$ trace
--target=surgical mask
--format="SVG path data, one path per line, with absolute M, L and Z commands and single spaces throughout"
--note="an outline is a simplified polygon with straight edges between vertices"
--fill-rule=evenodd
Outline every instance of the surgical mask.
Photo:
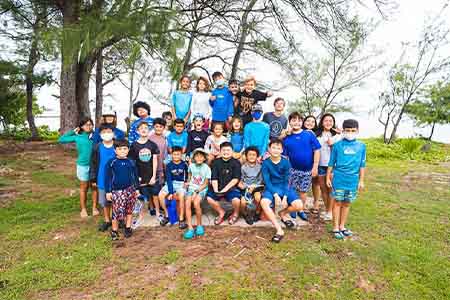
M 256 112 L 252 112 L 252 117 L 257 120 L 259 120 L 261 118 L 262 114 L 262 112 L 258 111 L 254 111 Z
M 216 86 L 220 87 L 225 85 L 225 79 L 219 79 L 215 81 Z
M 343 134 L 343 138 L 349 141 L 352 141 L 356 139 L 357 135 L 357 133 L 353 133 L 345 132 Z
M 112 140 L 113 140 L 114 136 L 114 133 L 102 133 L 100 136 L 102 140 L 108 142 Z

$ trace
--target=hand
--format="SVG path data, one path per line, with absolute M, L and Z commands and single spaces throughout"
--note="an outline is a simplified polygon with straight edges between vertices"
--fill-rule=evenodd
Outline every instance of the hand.
M 287 197 L 285 196 L 284 196 L 281 202 L 282 207 L 285 208 L 283 207 L 288 207 Z
M 112 193 L 106 193 L 106 197 L 107 201 L 112 201 Z
M 210 100 L 213 101 L 217 100 L 216 99 L 216 96 L 212 96 L 214 95 L 210 96 Z
M 74 132 L 74 133 L 78 135 L 81 129 L 79 128 L 81 127 L 77 127 L 73 130 Z
M 260 164 L 262 163 L 262 156 L 259 156 L 257 159 L 257 163 Z
M 317 166 L 313 166 L 312 171 L 311 170 L 312 177 L 317 177 L 318 175 L 318 168 Z
M 281 200 L 280 196 L 276 193 L 272 196 L 274 196 L 275 202 L 275 206 L 277 206 L 281 205 Z
M 149 182 L 149 185 L 154 185 L 156 182 L 156 178 L 154 177 L 152 177 Z
M 172 200 L 173 198 L 173 194 L 169 194 L 167 198 L 168 200 Z
M 136 190 L 135 192 L 135 196 L 138 197 L 140 196 L 140 194 L 139 190 Z
M 326 180 L 326 184 L 328 188 L 332 188 L 332 184 L 331 179 L 327 176 Z
M 248 191 L 251 193 L 254 191 L 255 187 L 255 185 L 251 185 L 248 187 Z
M 97 187 L 97 185 L 95 181 L 94 180 L 91 184 L 91 185 L 93 188 Z
M 273 95 L 272 91 L 267 91 L 267 97 L 271 97 Z
M 358 188 L 359 191 L 362 192 L 364 190 L 365 186 L 363 181 L 359 181 Z
M 187 189 L 189 185 L 189 183 L 188 182 L 184 182 L 184 188 Z
M 342 133 L 342 129 L 337 127 L 336 126 L 335 131 L 337 134 L 341 134 Z

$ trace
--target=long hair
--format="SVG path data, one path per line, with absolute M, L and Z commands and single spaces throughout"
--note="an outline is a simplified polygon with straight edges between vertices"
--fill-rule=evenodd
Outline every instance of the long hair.
M 78 126 L 80 129 L 80 133 L 83 132 L 82 126 L 86 124 L 88 122 L 89 122 L 93 125 L 94 124 L 91 118 L 89 117 L 82 117 L 79 122 Z
M 314 132 L 316 132 L 317 128 L 317 122 L 316 117 L 312 115 L 307 115 L 309 116 L 304 117 L 302 124 L 302 128 L 303 130 L 307 130 L 307 129 L 304 124 L 305 124 L 305 121 L 309 118 L 313 118 L 314 120 L 314 126 L 311 130 Z
M 244 132 L 243 131 L 243 122 L 241 118 L 238 116 L 236 115 L 232 117 L 230 124 L 230 128 L 229 132 L 230 134 L 234 132 L 235 132 L 233 127 L 233 123 L 237 120 L 240 122 L 241 126 L 239 132 L 240 133 Z
M 204 82 L 205 86 L 205 90 L 203 91 L 208 92 L 209 92 L 211 88 L 210 85 L 209 80 L 204 77 L 199 77 L 196 84 L 196 90 L 198 93 L 199 89 L 199 82 L 202 81 Z
M 316 136 L 319 137 L 321 136 L 324 130 L 323 123 L 325 118 L 327 117 L 331 117 L 333 121 L 333 125 L 330 131 L 333 137 L 334 136 L 337 134 L 336 129 L 336 121 L 334 115 L 333 115 L 330 113 L 326 113 L 322 115 L 317 129 Z

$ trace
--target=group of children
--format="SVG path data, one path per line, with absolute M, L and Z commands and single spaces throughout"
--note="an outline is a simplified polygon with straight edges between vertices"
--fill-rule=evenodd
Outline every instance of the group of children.
M 225 220 L 226 213 L 221 204 L 222 199 L 232 204 L 232 212 L 226 221 L 231 225 L 237 222 L 241 214 L 250 225 L 264 218 L 271 221 L 276 230 L 272 241 L 277 243 L 281 241 L 285 233 L 276 216 L 275 205 L 284 207 L 276 214 L 287 229 L 295 226 L 293 219 L 298 217 L 307 222 L 309 213 L 318 214 L 320 193 L 327 209 L 322 216 L 325 220 L 333 220 L 333 236 L 339 240 L 353 233 L 345 226 L 349 210 L 349 204 L 355 200 L 358 191 L 364 187 L 365 145 L 355 139 L 358 132 L 358 121 L 350 119 L 343 122 L 342 130 L 337 129 L 333 114 L 323 114 L 318 125 L 315 116 L 302 117 L 298 112 L 291 113 L 287 119 L 284 114 L 285 102 L 281 97 L 274 100 L 274 111 L 263 114 L 262 106 L 257 102 L 266 100 L 273 93 L 256 90 L 256 80 L 252 77 L 245 80 L 242 88 L 237 80 L 230 80 L 227 85 L 221 72 L 215 72 L 212 77 L 216 87 L 211 91 L 209 81 L 202 77 L 197 79 L 195 91 L 191 91 L 191 79 L 185 75 L 179 80 L 179 89 L 173 93 L 170 111 L 157 118 L 150 117 L 150 107 L 147 103 L 139 101 L 134 104 L 133 111 L 137 118 L 130 126 L 127 142 L 124 132 L 116 127 L 117 118 L 114 112 L 104 112 L 100 126 L 93 131 L 92 119 L 83 119 L 78 127 L 60 137 L 61 144 L 75 142 L 78 151 L 77 176 L 80 181 L 80 193 L 81 217 L 88 217 L 86 206 L 87 190 L 92 186 L 93 215 L 98 215 L 97 200 L 103 209 L 103 221 L 98 230 L 107 231 L 111 226 L 111 236 L 113 240 L 119 239 L 119 224 L 124 224 L 124 237 L 130 237 L 134 229 L 140 225 L 147 211 L 158 218 L 162 227 L 170 222 L 170 207 L 176 200 L 176 212 L 179 229 L 184 230 L 183 237 L 189 239 L 206 234 L 202 223 L 202 202 L 206 201 L 216 214 L 214 225 L 221 225 Z M 314 204 L 311 210 L 306 209 L 306 194 L 313 187 Z M 137 209 L 140 215 L 133 220 L 133 213 Z M 195 227 L 191 216 L 195 212 Z

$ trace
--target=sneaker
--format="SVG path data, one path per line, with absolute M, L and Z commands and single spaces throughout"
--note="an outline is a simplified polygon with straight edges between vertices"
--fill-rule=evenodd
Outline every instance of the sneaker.
M 185 221 L 184 220 L 180 220 L 179 223 L 179 229 L 182 229 L 183 230 L 187 228 L 188 227 Z
M 120 222 L 119 220 L 119 227 L 120 229 L 124 229 L 125 227 L 125 223 L 122 219 Z
M 141 226 L 143 222 L 144 221 L 140 218 L 138 218 L 134 220 L 133 221 L 131 228 L 134 229 L 135 229 Z
M 119 239 L 119 235 L 118 231 L 111 231 L 111 237 L 112 241 L 120 240 Z
M 154 208 L 150 208 L 152 209 L 149 209 L 149 212 L 150 216 L 155 216 L 156 214 L 156 210 Z
M 195 233 L 198 236 L 203 236 L 205 233 L 204 227 L 202 225 L 198 225 L 196 228 Z
M 143 205 L 142 201 L 136 201 L 133 211 L 134 216 L 135 215 L 139 215 L 143 206 Z
M 244 216 L 244 219 L 248 225 L 253 225 L 254 221 L 254 217 L 252 215 L 248 214 Z
M 298 216 L 304 221 L 308 221 L 308 217 L 306 213 L 303 211 L 299 212 L 298 211 Z
M 327 212 L 328 213 L 323 214 L 323 219 L 326 221 L 331 221 L 332 219 L 332 214 Z
M 132 228 L 125 228 L 124 233 L 125 238 L 127 238 L 131 237 L 133 232 Z
M 104 222 L 100 224 L 98 228 L 98 229 L 100 232 L 104 232 L 108 230 L 112 225 L 112 223 L 110 222 Z
M 351 237 L 353 234 L 351 230 L 344 228 L 344 229 L 339 232 L 341 232 L 343 236 L 347 237 Z
M 253 220 L 254 224 L 255 223 L 257 222 L 260 221 L 261 216 L 259 215 L 261 214 L 255 214 Z
M 183 235 L 183 238 L 189 240 L 194 238 L 195 234 L 195 233 L 193 229 L 189 229 L 185 231 Z
M 161 221 L 160 219 L 160 224 L 161 226 L 165 226 L 169 223 L 169 219 L 167 217 L 163 216 L 162 217 Z

